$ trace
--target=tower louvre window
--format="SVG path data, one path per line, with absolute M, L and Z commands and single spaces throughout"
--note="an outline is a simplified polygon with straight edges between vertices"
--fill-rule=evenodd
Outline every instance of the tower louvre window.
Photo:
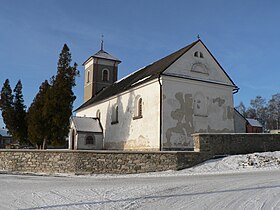
M 106 81 L 105 82 L 109 81 L 109 71 L 106 69 L 105 68 L 102 72 L 102 81 Z
M 90 71 L 88 71 L 87 74 L 87 83 L 91 82 L 90 81 Z

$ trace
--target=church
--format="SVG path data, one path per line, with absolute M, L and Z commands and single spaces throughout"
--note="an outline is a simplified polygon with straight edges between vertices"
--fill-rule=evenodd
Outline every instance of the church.
M 84 89 L 84 103 L 75 110 L 76 116 L 71 117 L 69 137 L 69 149 L 108 150 L 162 151 L 171 150 L 193 150 L 192 133 L 234 133 L 234 115 L 233 94 L 237 92 L 238 88 L 202 41 L 199 39 L 173 53 L 118 80 L 118 65 L 122 62 L 104 50 L 102 42 L 100 51 L 89 57 L 83 64 L 85 68 Z

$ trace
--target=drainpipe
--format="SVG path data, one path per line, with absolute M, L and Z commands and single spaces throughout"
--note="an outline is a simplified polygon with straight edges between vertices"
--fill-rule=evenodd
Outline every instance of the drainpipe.
M 233 94 L 239 93 L 238 92 L 240 88 L 236 87 L 237 88 L 233 89 Z
M 158 79 L 158 80 L 160 87 L 160 151 L 164 150 L 163 149 L 162 142 L 163 144 L 162 139 L 162 117 L 163 119 L 162 114 L 163 114 L 162 111 L 163 110 L 162 105 L 163 103 L 162 102 L 163 98 L 162 93 L 163 93 L 162 88 L 162 84 L 160 78 L 161 80 L 161 74 L 159 74 Z

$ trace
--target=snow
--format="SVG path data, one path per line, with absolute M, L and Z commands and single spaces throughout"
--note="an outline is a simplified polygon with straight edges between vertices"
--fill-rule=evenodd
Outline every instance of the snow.
M 54 176 L 45 176 L 44 174 L 30 175 L 24 175 L 0 174 L 0 209 L 280 209 L 280 202 L 279 198 L 280 194 L 280 152 L 268 152 L 243 155 L 236 155 L 207 161 L 199 165 L 185 170 L 126 175 L 99 175 L 77 176 L 69 174 L 58 174 Z

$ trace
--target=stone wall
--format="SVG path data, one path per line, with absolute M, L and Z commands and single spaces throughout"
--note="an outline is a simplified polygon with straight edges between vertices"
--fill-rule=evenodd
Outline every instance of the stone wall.
M 87 150 L 82 151 L 72 150 L 0 150 L 0 172 L 15 172 L 19 173 L 34 172 L 40 172 L 49 174 L 58 173 L 89 174 L 101 174 L 99 173 L 120 174 L 151 172 L 170 170 L 178 170 L 193 166 L 205 160 L 210 159 L 214 156 L 219 155 L 243 154 L 256 152 L 275 151 L 280 150 L 280 134 L 193 134 L 194 144 L 194 152 L 172 151 L 139 152 L 131 151 L 91 151 Z
M 117 174 L 150 172 L 170 170 L 177 170 L 193 166 L 201 161 L 200 153 L 194 152 L 132 152 L 110 151 L 78 151 L 56 150 L 0 150 L 0 171 L 9 172 L 41 172 L 50 174 L 57 173 L 93 174 L 106 173 Z
M 194 151 L 204 153 L 202 154 L 207 155 L 210 157 L 214 155 L 223 155 L 244 154 L 257 152 L 276 151 L 280 151 L 280 134 L 251 134 L 247 134 L 241 133 L 243 134 L 194 134 L 192 135 L 194 142 Z

